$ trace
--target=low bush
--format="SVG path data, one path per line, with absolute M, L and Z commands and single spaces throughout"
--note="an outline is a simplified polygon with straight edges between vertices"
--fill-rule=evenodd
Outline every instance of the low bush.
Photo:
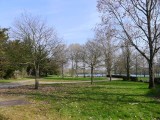
M 160 84 L 160 78 L 154 78 L 154 82 L 157 84 Z
M 112 75 L 113 78 L 122 78 L 126 76 L 123 75 Z M 110 77 L 108 74 L 107 77 Z
M 128 79 L 125 75 L 123 78 L 123 81 L 128 81 Z
M 138 81 L 138 77 L 135 77 L 131 76 L 130 79 L 132 81 L 136 81 L 137 82 Z
M 128 80 L 133 81 L 137 82 L 138 81 L 138 77 L 130 76 L 130 79 Z M 123 78 L 124 81 L 128 81 L 127 75 L 126 77 L 125 75 Z

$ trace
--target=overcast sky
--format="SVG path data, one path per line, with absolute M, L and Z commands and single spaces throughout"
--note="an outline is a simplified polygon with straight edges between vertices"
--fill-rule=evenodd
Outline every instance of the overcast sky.
M 25 11 L 26 11 L 34 15 L 39 15 L 46 20 L 49 25 L 54 27 L 60 36 L 63 37 L 66 44 L 77 43 L 78 43 L 82 44 L 86 42 L 88 38 L 92 38 L 94 35 L 93 29 L 96 24 L 100 21 L 99 15 L 96 8 L 97 0 L 0 0 L 0 9 L 1 13 L 0 18 L 0 26 L 3 27 L 12 27 L 15 18 Z

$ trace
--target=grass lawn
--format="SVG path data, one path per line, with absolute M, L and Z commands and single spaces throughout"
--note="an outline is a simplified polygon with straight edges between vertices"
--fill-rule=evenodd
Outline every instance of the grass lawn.
M 149 77 L 138 77 L 138 80 L 147 81 L 149 81 Z
M 3 79 L 1 80 L 0 78 L 0 83 L 9 83 L 16 82 L 24 80 L 28 80 L 33 79 L 35 78 L 22 78 L 20 79 Z
M 64 78 L 56 76 L 47 76 L 49 77 L 45 77 L 40 81 L 50 81 L 48 82 L 55 81 L 76 81 L 74 80 L 79 81 L 90 81 L 91 78 L 89 77 L 84 78 L 82 77 L 64 77 Z M 94 80 L 105 80 L 108 78 L 104 77 L 94 77 Z
M 119 81 L 113 81 L 111 82 L 107 82 L 95 83 L 91 86 L 89 83 L 71 84 L 59 84 L 45 85 L 41 85 L 38 91 L 31 88 L 34 86 L 28 86 L 16 88 L 8 89 L 4 89 L 0 90 L 0 95 L 4 97 L 5 95 L 14 96 L 25 96 L 32 104 L 22 106 L 4 107 L 0 107 L 0 118 L 4 119 L 4 120 L 9 118 L 15 120 L 21 119 L 22 120 L 35 120 L 33 119 L 42 120 L 48 120 L 46 119 L 55 120 L 118 120 L 122 119 L 127 120 L 156 120 L 160 119 L 160 100 L 154 97 L 155 91 L 150 91 L 148 88 L 148 84 L 144 83 L 135 82 Z M 156 95 L 160 93 L 156 91 Z

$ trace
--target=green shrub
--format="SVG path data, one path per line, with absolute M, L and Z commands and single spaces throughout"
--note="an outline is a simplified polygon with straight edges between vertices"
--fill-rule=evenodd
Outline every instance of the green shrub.
M 128 81 L 127 77 L 125 75 L 123 78 L 124 81 Z
M 137 82 L 138 81 L 138 77 L 130 76 L 130 79 L 128 80 L 133 81 Z M 125 75 L 123 78 L 124 81 L 128 81 L 127 75 L 126 77 Z
M 138 77 L 135 77 L 131 76 L 130 79 L 132 81 L 136 81 L 137 82 L 138 81 Z
M 112 75 L 113 78 L 122 78 L 126 76 L 123 75 Z M 110 77 L 108 74 L 107 77 Z
M 160 84 L 160 78 L 154 78 L 154 82 L 157 84 Z

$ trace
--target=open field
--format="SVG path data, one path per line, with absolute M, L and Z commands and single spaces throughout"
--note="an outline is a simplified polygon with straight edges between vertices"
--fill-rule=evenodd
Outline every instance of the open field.
M 65 77 L 63 78 L 59 76 L 55 76 L 49 75 L 51 76 L 45 77 L 41 80 L 50 81 L 76 81 L 74 80 L 79 81 L 87 81 L 91 79 L 90 77 L 84 77 L 86 78 L 80 77 Z M 107 78 L 105 77 L 95 77 L 92 79 L 97 80 L 107 80 Z
M 64 77 L 64 78 L 57 76 L 49 75 L 51 76 L 45 77 L 40 78 L 40 81 L 47 82 L 54 82 L 61 81 L 59 82 L 73 81 L 90 81 L 90 77 L 82 78 L 84 77 Z M 22 81 L 29 80 L 34 80 L 33 76 L 32 78 L 28 78 L 14 79 L 8 79 L 0 80 L 0 83 L 9 83 Z M 95 77 L 94 80 L 109 80 L 105 77 Z
M 86 78 L 80 77 L 65 77 L 63 78 L 59 76 L 55 76 L 51 75 L 47 77 L 45 77 L 41 80 L 46 81 L 50 81 L 48 82 L 55 81 L 75 81 L 73 80 L 80 81 L 86 81 L 90 80 L 90 77 L 84 77 Z M 94 77 L 94 80 L 109 80 L 109 78 L 103 77 Z M 138 77 L 139 82 L 140 80 L 144 81 L 144 82 L 149 80 L 149 77 Z M 121 79 L 122 81 L 122 78 L 113 78 L 115 77 L 111 78 L 114 80 L 115 79 Z
M 40 78 L 40 81 L 43 82 L 59 82 L 57 81 L 62 82 L 69 82 L 72 81 L 70 82 L 75 81 L 90 81 L 90 77 L 84 77 L 86 78 L 80 77 L 67 77 L 61 78 L 63 77 L 52 75 L 50 75 L 47 77 Z M 33 77 L 31 78 L 27 78 L 15 79 L 1 80 L 0 79 L 0 83 L 8 83 L 17 82 L 25 80 L 29 80 L 34 79 Z M 92 79 L 97 81 L 98 80 L 107 80 L 108 82 L 109 78 L 103 77 L 95 77 Z M 149 80 L 149 78 L 147 77 L 138 77 L 139 82 L 140 80 L 144 81 L 144 82 Z M 118 79 L 123 80 L 119 78 L 112 78 L 113 80 L 117 80 Z
M 27 120 L 37 119 L 40 120 L 49 120 L 47 119 L 56 120 L 75 120 L 79 119 L 84 120 L 109 120 L 126 119 L 130 120 L 133 119 L 135 120 L 144 119 L 144 120 L 149 119 L 158 120 L 160 117 L 160 110 L 159 112 L 160 104 L 160 100 L 157 98 L 159 93 L 157 90 L 151 91 L 148 88 L 148 84 L 144 83 L 131 82 L 121 81 L 111 81 L 113 82 L 108 82 L 94 83 L 94 85 L 90 85 L 89 83 L 71 84 L 61 84 L 45 85 L 41 85 L 39 90 L 34 90 L 33 87 L 35 86 L 25 86 L 16 88 L 8 89 L 1 89 L 0 94 L 1 98 L 7 98 L 12 99 L 17 97 L 18 99 L 22 97 L 31 103 L 26 105 L 16 106 L 0 107 L 0 116 L 2 120 L 9 119 L 18 120 L 16 119 Z M 153 97 L 156 93 L 157 97 Z

